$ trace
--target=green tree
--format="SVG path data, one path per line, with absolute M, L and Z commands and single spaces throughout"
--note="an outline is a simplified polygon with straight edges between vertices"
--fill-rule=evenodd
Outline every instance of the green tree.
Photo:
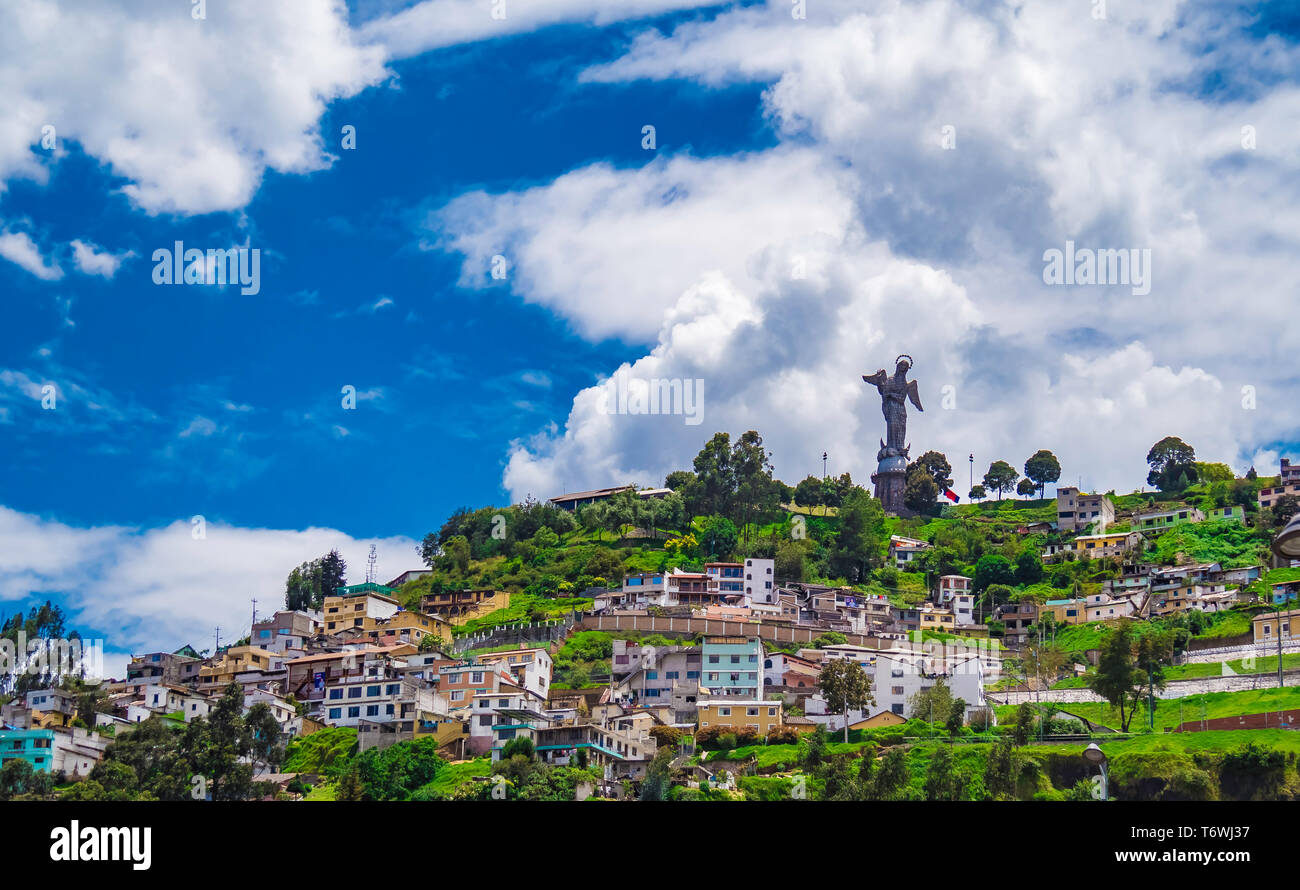
M 345 561 L 337 549 L 332 549 L 319 560 L 322 598 L 326 595 L 333 595 L 337 588 L 346 586 L 347 582 L 346 576 L 347 566 Z M 313 608 L 319 608 L 321 604 L 314 604 Z
M 1288 523 L 1300 509 L 1300 499 L 1294 495 L 1286 494 L 1278 498 L 1272 506 L 1270 516 L 1272 527 L 1280 529 Z
M 924 468 L 920 467 L 906 477 L 904 492 L 904 504 L 909 510 L 924 515 L 929 515 L 935 513 L 937 508 L 937 500 L 940 490 L 934 479 Z
M 945 680 L 939 676 L 931 687 L 921 689 L 908 700 L 909 716 L 913 719 L 920 719 L 935 725 L 946 725 L 954 703 L 954 698 Z
M 924 786 L 927 801 L 954 801 L 962 799 L 964 782 L 956 768 L 952 752 L 949 747 L 939 746 L 930 758 Z
M 930 476 L 934 484 L 941 490 L 951 488 L 953 483 L 951 466 L 945 455 L 936 451 L 927 451 L 907 466 L 906 474 L 909 479 L 915 473 L 924 470 L 926 474 Z
M 468 539 L 462 535 L 454 535 L 443 546 L 443 552 L 439 560 L 439 567 L 445 570 L 450 570 L 462 574 L 468 571 L 471 555 L 471 549 Z
M 1016 581 L 1016 575 L 1011 563 L 1007 558 L 999 554 L 987 553 L 979 558 L 976 563 L 972 583 L 973 592 L 979 593 L 992 584 L 1014 585 Z
M 848 743 L 848 711 L 853 710 L 864 710 L 875 704 L 870 678 L 858 662 L 845 659 L 837 659 L 824 666 L 819 677 L 818 685 L 829 711 L 842 714 L 844 721 L 844 742 Z
M 996 491 L 1000 501 L 1004 492 L 1013 490 L 1019 475 L 1010 464 L 1002 460 L 997 460 L 992 463 L 982 479 L 982 484 L 986 490 Z
M 819 506 L 825 504 L 826 489 L 823 485 L 823 479 L 810 475 L 799 482 L 795 488 L 794 503 L 801 506 Z
M 945 724 L 945 726 L 950 736 L 954 738 L 958 735 L 965 724 L 965 714 L 967 707 L 966 701 L 961 697 L 953 699 Z
M 885 516 L 880 502 L 858 487 L 854 487 L 844 498 L 837 515 L 839 528 L 831 544 L 827 562 L 829 573 L 834 577 L 842 577 L 853 583 L 864 583 L 870 576 L 870 571 L 883 549 L 886 538 Z
M 911 773 L 908 765 L 906 753 L 901 746 L 893 746 L 886 753 L 879 768 L 876 772 L 871 795 L 874 800 L 892 801 L 904 798 L 911 780 Z
M 1044 449 L 1039 449 L 1025 462 L 1024 473 L 1037 487 L 1042 498 L 1046 483 L 1053 483 L 1059 480 L 1061 473 L 1061 467 L 1059 461 L 1051 451 Z
M 702 547 L 712 559 L 729 556 L 734 552 L 738 542 L 738 534 L 734 524 L 723 515 L 709 515 L 700 520 L 697 537 Z
M 975 484 L 968 493 L 968 499 L 972 501 L 982 500 L 987 497 L 987 492 L 982 484 Z
M 1033 729 L 1036 716 L 1033 706 L 1026 702 L 1021 704 L 1016 710 L 1016 720 L 1012 737 L 1017 748 L 1027 745 L 1033 733 Z
M 1027 499 L 1036 493 L 1037 487 L 1032 480 L 1023 477 L 1016 486 L 1016 492 Z
M 5 762 L 0 769 L 0 801 L 8 801 L 17 796 L 29 793 L 34 784 L 35 771 L 29 762 L 20 758 L 15 758 Z
M 1138 669 L 1135 657 L 1135 636 L 1130 620 L 1121 620 L 1115 628 L 1102 640 L 1097 667 L 1088 680 L 1089 688 L 1120 711 L 1121 731 L 1127 732 L 1147 677 L 1145 672 Z
M 984 778 L 985 788 L 995 799 L 1006 799 L 1014 794 L 1016 781 L 1017 765 L 1013 739 L 1003 735 L 992 745 L 988 756 Z
M 1026 548 L 1017 555 L 1015 562 L 1014 576 L 1016 585 L 1029 585 L 1038 583 L 1042 581 L 1044 571 L 1042 561 L 1035 549 Z
M 1197 479 L 1194 449 L 1178 437 L 1170 436 L 1164 438 L 1151 447 L 1146 458 L 1149 468 L 1147 482 L 1163 491 L 1181 491 Z
M 1214 462 L 1194 462 L 1197 479 L 1202 482 L 1212 483 L 1217 482 L 1232 482 L 1235 478 L 1235 474 L 1227 464 Z

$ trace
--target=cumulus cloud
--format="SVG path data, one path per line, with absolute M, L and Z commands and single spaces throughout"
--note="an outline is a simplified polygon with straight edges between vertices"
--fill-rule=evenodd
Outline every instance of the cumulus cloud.
M 404 537 L 357 539 L 331 529 L 283 530 L 233 527 L 216 521 L 197 523 L 190 517 L 155 528 L 81 527 L 0 506 L 0 537 L 7 545 L 0 549 L 0 602 L 58 596 L 70 614 L 70 625 L 89 637 L 104 639 L 105 650 L 120 654 L 109 663 L 119 663 L 121 654 L 174 649 L 185 643 L 207 648 L 213 628 L 222 627 L 222 640 L 232 640 L 248 634 L 253 598 L 257 598 L 259 615 L 267 615 L 283 605 L 285 575 L 295 566 L 337 547 L 347 562 L 353 579 L 363 573 L 370 544 L 376 545 L 381 572 L 396 575 L 415 564 L 415 541 Z
M 1102 490 L 1135 488 L 1144 481 L 1146 448 L 1164 435 L 1182 435 L 1206 458 L 1243 468 L 1297 437 L 1289 343 L 1300 342 L 1300 318 L 1288 309 L 1300 279 L 1295 263 L 1300 163 L 1287 136 L 1300 121 L 1299 50 L 1274 38 L 1257 48 L 1237 13 L 1164 2 L 1109 7 L 1109 19 L 1093 20 L 1087 4 L 973 4 L 939 0 L 863 5 L 843 0 L 810 3 L 808 20 L 792 20 L 788 3 L 774 0 L 639 36 L 622 57 L 585 72 L 587 82 L 688 79 L 706 87 L 765 83 L 764 108 L 781 141 L 775 149 L 728 158 L 659 160 L 640 170 L 588 167 L 514 194 L 467 194 L 431 215 L 429 244 L 464 254 L 464 285 L 488 286 L 487 260 L 498 252 L 512 262 L 508 286 L 524 300 L 550 306 L 590 338 L 618 335 L 646 345 L 645 356 L 609 373 L 705 381 L 705 426 L 691 427 L 672 417 L 609 415 L 597 386 L 578 393 L 566 420 L 512 446 L 503 482 L 516 498 L 636 479 L 650 484 L 687 462 L 712 430 L 763 432 L 779 475 L 792 481 L 819 469 L 821 452 L 865 483 L 883 427 L 877 397 L 859 379 L 905 351 L 915 356 L 927 408 L 908 423 L 914 453 L 936 447 L 958 464 L 973 451 L 977 478 L 994 458 L 1018 464 L 1040 446 L 1056 450 L 1068 478 Z M 1043 253 L 1069 241 L 1081 247 L 1150 250 L 1153 268 L 1151 293 L 1136 297 L 1130 287 L 1045 285 Z M 790 274 L 803 261 L 806 279 Z
M 542 304 L 574 322 L 581 332 L 594 339 L 615 336 L 644 340 L 653 337 L 663 324 L 665 311 L 704 273 L 718 271 L 734 281 L 748 279 L 747 265 L 761 248 L 825 233 L 840 237 L 852 223 L 852 199 L 837 182 L 837 167 L 810 152 L 790 149 L 757 155 L 702 159 L 682 156 L 625 171 L 602 163 L 575 170 L 547 185 L 494 196 L 478 190 L 461 196 L 430 214 L 428 246 L 464 253 L 461 285 L 477 289 L 498 284 L 490 275 L 493 256 L 506 258 L 509 287 L 527 301 Z
M 348 26 L 343 0 L 263 0 L 257 3 L 209 3 L 204 21 L 191 18 L 191 4 L 159 0 L 107 3 L 100 0 L 18 0 L 0 5 L 0 87 L 8 99 L 0 134 L 0 181 L 20 176 L 43 180 L 46 161 L 37 150 L 44 127 L 53 127 L 60 143 L 74 142 L 127 181 L 124 191 L 136 205 L 150 212 L 199 213 L 237 209 L 248 203 L 266 170 L 302 174 L 325 167 L 330 159 L 317 131 L 320 117 L 328 101 L 352 95 L 386 77 L 381 47 L 361 46 Z
M 0 233 L 0 256 L 19 266 L 42 280 L 53 281 L 61 279 L 64 273 L 55 262 L 46 258 L 30 235 L 24 232 L 9 232 Z
M 73 260 L 78 270 L 85 274 L 98 276 L 109 279 L 113 278 L 123 261 L 134 255 L 131 251 L 115 254 L 78 239 L 69 243 L 73 250 Z

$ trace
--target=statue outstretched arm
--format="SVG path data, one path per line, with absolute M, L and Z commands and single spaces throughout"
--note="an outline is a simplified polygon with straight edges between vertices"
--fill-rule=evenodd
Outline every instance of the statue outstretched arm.
M 910 380 L 907 385 L 907 394 L 912 404 L 916 407 L 918 411 L 923 411 L 919 396 L 919 390 L 916 380 Z

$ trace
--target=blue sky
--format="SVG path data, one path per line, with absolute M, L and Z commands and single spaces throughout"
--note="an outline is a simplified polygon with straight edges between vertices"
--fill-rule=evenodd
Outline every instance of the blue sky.
M 447 254 L 417 249 L 415 234 L 424 212 L 474 187 L 500 191 L 541 182 L 598 159 L 626 166 L 644 164 L 639 123 L 653 112 L 665 150 L 705 156 L 763 147 L 774 141 L 758 106 L 758 85 L 717 92 L 689 84 L 576 85 L 582 66 L 615 57 L 626 30 L 562 27 L 393 63 L 401 88 L 377 88 L 332 105 L 321 122 L 322 139 L 337 146 L 344 124 L 358 128 L 358 148 L 312 176 L 270 174 L 241 213 L 149 216 L 132 207 L 111 171 L 73 143 L 43 185 L 16 182 L 0 202 L 4 219 L 30 219 L 47 243 L 84 240 L 134 254 L 110 281 L 80 275 L 46 283 L 13 263 L 0 264 L 13 323 L 0 345 L 3 366 L 34 369 L 56 383 L 64 370 L 113 397 L 98 423 L 72 404 L 65 415 L 24 402 L 0 442 L 0 456 L 12 470 L 6 505 L 82 524 L 160 524 L 195 513 L 241 525 L 330 526 L 360 536 L 422 533 L 459 505 L 508 500 L 500 482 L 507 443 L 562 415 L 574 394 L 644 347 L 609 339 L 592 342 L 574 335 L 566 321 L 497 289 L 470 292 L 458 287 L 459 263 Z M 246 297 L 233 289 L 153 286 L 151 251 L 179 240 L 200 248 L 244 242 L 263 250 L 262 292 Z M 345 412 L 340 391 L 347 383 L 374 396 Z
M 212 4 L 198 21 L 184 3 L 42 0 L 0 12 L 1 77 L 14 109 L 0 132 L 0 462 L 0 613 L 51 596 L 119 656 L 246 624 L 249 598 L 275 603 L 289 568 L 338 545 L 358 576 L 374 543 L 384 578 L 415 566 L 414 542 L 454 509 L 632 481 L 651 484 L 688 462 L 712 431 L 759 429 L 787 482 L 820 471 L 824 449 L 834 471 L 869 476 L 882 422 L 859 377 L 912 353 L 927 409 L 908 426 L 915 447 L 1016 464 L 1042 446 L 1060 455 L 1066 481 L 1105 491 L 1142 485 L 1146 448 L 1164 435 L 1182 435 L 1203 458 L 1268 472 L 1297 452 L 1295 266 L 1300 155 L 1297 19 L 1280 4 L 1145 2 L 1074 3 L 819 0 L 767 2 L 507 0 L 505 18 L 492 18 L 493 0 L 273 0 Z M 177 241 L 202 249 L 244 246 L 261 250 L 261 289 L 154 285 L 152 253 Z M 1152 287 L 1047 285 L 1043 253 L 1066 244 L 1151 253 Z M 704 420 L 610 414 L 601 387 L 613 375 L 700 382 Z M 487 274 L 495 255 L 509 262 L 505 281 Z M 357 410 L 342 408 L 342 387 L 356 387 Z M 356 150 L 340 145 L 343 127 L 356 127 Z M 54 411 L 40 402 L 46 384 L 59 393 Z

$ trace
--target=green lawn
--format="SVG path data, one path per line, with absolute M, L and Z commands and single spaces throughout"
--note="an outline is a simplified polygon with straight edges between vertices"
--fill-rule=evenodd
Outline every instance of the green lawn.
M 1237 692 L 1211 693 L 1171 699 L 1156 699 L 1155 728 L 1158 733 L 1179 725 L 1181 703 L 1181 721 L 1188 722 L 1204 718 L 1208 719 L 1300 708 L 1300 688 L 1287 687 Z M 1120 729 L 1119 712 L 1106 703 L 1087 702 L 1053 704 L 1052 706 L 1114 729 Z M 1016 706 L 998 706 L 996 710 L 999 723 L 1014 722 Z M 1131 731 L 1147 727 L 1145 699 L 1139 708 L 1140 712 L 1130 725 Z
M 1097 740 L 1097 744 L 1110 756 L 1125 753 L 1220 751 L 1230 750 L 1252 742 L 1263 747 L 1289 752 L 1300 752 L 1300 733 L 1291 730 L 1269 729 L 1146 734 L 1112 741 Z M 1084 746 L 1076 743 L 1056 745 L 1033 745 L 1025 749 L 1030 754 L 1041 753 L 1079 754 Z
M 350 760 L 357 747 L 357 729 L 340 727 L 324 729 L 312 734 L 290 740 L 286 750 L 286 758 L 280 771 L 287 773 L 304 773 L 325 774 L 331 766 L 344 764 Z
M 422 787 L 432 790 L 449 797 L 454 793 L 458 786 L 476 776 L 488 776 L 491 772 L 491 760 L 487 757 L 482 757 L 472 760 L 447 764 L 440 769 L 434 779 Z

